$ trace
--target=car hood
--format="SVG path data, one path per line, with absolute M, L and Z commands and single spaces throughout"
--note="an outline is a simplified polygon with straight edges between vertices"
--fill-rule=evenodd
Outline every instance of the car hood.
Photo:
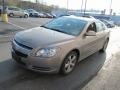
M 41 27 L 36 27 L 38 28 L 35 28 L 23 31 L 20 32 L 15 35 L 14 39 L 18 42 L 24 45 L 28 46 L 32 48 L 43 47 L 45 46 L 54 44 L 63 42 L 67 40 L 70 40 L 76 37 L 71 35 L 70 35 L 55 31 L 51 30 Z

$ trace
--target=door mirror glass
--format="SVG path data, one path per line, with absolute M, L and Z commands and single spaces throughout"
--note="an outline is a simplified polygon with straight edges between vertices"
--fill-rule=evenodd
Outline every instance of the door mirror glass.
M 85 36 L 96 36 L 96 32 L 91 30 L 87 32 L 86 32 Z

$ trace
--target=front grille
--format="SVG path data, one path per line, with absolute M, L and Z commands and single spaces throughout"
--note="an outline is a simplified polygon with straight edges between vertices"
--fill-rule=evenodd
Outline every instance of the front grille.
M 14 40 L 18 45 L 22 47 L 27 49 L 32 50 L 33 48 L 22 44 L 15 40 Z
M 28 55 L 27 54 L 23 54 L 23 53 L 18 51 L 14 49 L 13 49 L 16 55 L 26 58 L 27 58 Z

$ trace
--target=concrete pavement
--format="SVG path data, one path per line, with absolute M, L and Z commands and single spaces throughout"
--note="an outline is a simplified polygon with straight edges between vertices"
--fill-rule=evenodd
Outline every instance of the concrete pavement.
M 11 48 L 11 43 L 7 42 L 9 43 L 0 43 L 0 63 L 11 58 L 10 50 Z
M 120 90 L 120 52 L 119 52 L 115 54 L 104 66 L 100 71 L 96 77 L 85 86 L 82 90 Z
M 22 29 L 12 25 L 9 23 L 0 22 L 0 43 L 7 42 L 11 41 L 12 38 L 15 33 L 20 31 L 24 29 Z
M 81 88 L 92 78 L 93 78 L 102 67 L 103 66 L 106 59 L 106 53 L 100 53 L 98 52 L 91 56 L 85 59 L 78 64 L 76 68 L 70 75 L 66 76 L 59 75 L 53 74 L 52 75 L 48 74 L 43 74 L 31 71 L 25 69 L 20 67 L 12 58 L 11 60 L 10 51 L 10 43 L 2 43 L 4 44 L 0 44 L 0 51 L 3 50 L 5 51 L 1 52 L 0 53 L 0 61 L 1 59 L 0 66 L 0 90 L 76 90 L 78 87 Z
M 67 76 L 53 75 L 47 75 L 33 72 L 19 67 L 18 64 L 16 64 L 14 60 L 11 59 L 10 51 L 11 47 L 10 42 L 6 43 L 0 43 L 0 90 L 81 90 L 82 87 L 84 87 L 83 90 L 119 90 L 120 78 L 119 80 L 120 72 L 119 74 L 120 68 L 120 59 L 119 61 L 120 53 L 119 55 L 120 47 L 120 35 L 119 28 L 114 28 L 111 32 L 111 36 L 109 45 L 106 53 L 100 53 L 98 52 L 91 56 L 85 59 L 81 62 L 79 64 L 76 68 L 74 72 Z M 16 25 L 18 25 L 21 27 L 27 28 L 28 29 L 34 26 L 36 27 L 38 25 L 36 24 L 32 26 L 31 27 L 32 23 L 31 22 L 27 22 L 31 20 L 33 23 L 33 25 L 36 21 L 37 23 L 42 22 L 42 19 L 36 20 L 38 19 L 26 19 L 26 21 L 22 21 L 25 19 L 13 18 L 12 17 L 11 22 L 11 23 L 16 24 L 14 25 L 11 24 L 6 26 L 0 27 L 0 29 L 2 28 L 4 29 L 13 27 L 18 28 Z M 0 37 L 6 37 L 2 34 L 3 36 Z M 116 56 L 116 52 L 118 52 L 117 54 Z M 98 73 L 99 70 L 101 71 Z M 97 76 L 94 78 L 92 77 Z M 101 69 L 102 67 L 102 70 L 100 70 Z M 83 86 L 86 85 L 85 87 Z M 105 66 L 104 64 L 105 62 Z
M 0 61 L 1 59 L 0 66 L 0 90 L 81 90 L 90 80 L 94 79 L 95 76 L 101 74 L 100 71 L 98 74 L 98 72 L 103 66 L 105 62 L 106 69 L 107 68 L 109 68 L 109 62 L 111 62 L 113 60 L 112 64 L 114 61 L 113 56 L 117 57 L 114 55 L 118 50 L 119 52 L 120 43 L 119 28 L 112 30 L 111 36 L 111 40 L 107 49 L 107 52 L 105 53 L 100 53 L 98 52 L 91 56 L 90 56 L 79 63 L 75 70 L 69 75 L 68 76 L 54 75 L 50 75 L 37 73 L 21 68 L 12 58 L 11 60 L 10 51 L 11 47 L 10 43 L 4 43 L 0 44 Z M 113 59 L 108 58 L 110 55 L 112 58 Z M 98 81 L 97 79 L 95 83 L 99 82 Z M 105 80 L 109 78 L 104 78 Z M 118 45 L 114 45 L 114 43 L 116 44 Z M 93 85 L 92 85 L 93 87 L 95 86 Z M 98 89 L 93 89 L 96 90 Z M 91 88 L 90 90 L 92 90 Z M 102 81 L 101 82 L 102 84 Z
M 83 87 L 86 82 L 96 75 L 96 74 L 102 67 L 103 66 L 106 59 L 106 53 L 100 54 L 98 52 L 88 58 L 87 58 L 79 64 L 76 68 L 74 72 L 69 75 L 65 77 L 66 76 L 56 75 L 47 75 L 33 72 L 19 67 L 19 65 L 15 63 L 16 62 L 12 59 L 11 58 L 10 51 L 11 47 L 10 42 L 6 43 L 0 43 L 0 90 L 37 90 L 73 90 L 77 88 L 75 87 Z M 9 27 L 10 28 L 12 27 L 19 28 L 14 26 L 20 25 L 18 26 L 22 27 L 27 28 L 27 29 L 38 26 L 40 21 L 41 25 L 43 23 L 45 23 L 44 19 L 33 19 L 31 18 L 27 19 L 11 18 L 10 21 L 13 24 L 3 24 L 7 26 L 0 27 L 0 29 L 5 30 Z M 96 58 L 98 58 L 99 57 L 98 61 Z M 6 35 L 8 34 L 3 34 Z M 1 23 L 0 25 L 2 25 Z M 72 80 L 72 84 L 71 82 Z M 85 71 L 87 72 L 84 72 Z
M 111 58 L 107 60 L 105 64 L 96 77 L 91 80 L 82 90 L 120 90 L 120 33 L 119 35 L 120 31 L 120 28 L 116 27 L 118 28 L 116 28 L 113 30 L 111 32 L 110 42 L 109 45 L 107 49 L 107 56 L 110 57 L 108 56 L 109 54 Z M 111 53 L 113 54 L 110 54 Z

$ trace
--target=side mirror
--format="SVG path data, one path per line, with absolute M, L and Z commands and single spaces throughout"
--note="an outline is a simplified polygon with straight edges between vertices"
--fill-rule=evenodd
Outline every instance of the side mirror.
M 96 32 L 94 31 L 89 31 L 85 33 L 85 36 L 96 36 Z

